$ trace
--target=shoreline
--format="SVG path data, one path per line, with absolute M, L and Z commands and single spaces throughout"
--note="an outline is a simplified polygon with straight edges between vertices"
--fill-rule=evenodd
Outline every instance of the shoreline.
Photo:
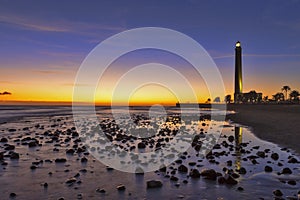
M 242 125 L 249 126 L 252 130 L 255 135 L 260 138 L 267 141 L 272 142 L 279 145 L 279 146 L 289 148 L 295 151 L 300 156 L 300 143 L 299 145 L 300 137 L 300 105 L 269 105 L 253 104 L 249 105 L 239 104 L 231 104 L 227 105 L 227 110 L 236 111 L 232 114 L 227 114 L 226 119 Z

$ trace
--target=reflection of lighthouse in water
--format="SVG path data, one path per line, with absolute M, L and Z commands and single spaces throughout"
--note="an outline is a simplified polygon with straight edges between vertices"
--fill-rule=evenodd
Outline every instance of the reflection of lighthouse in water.
M 236 126 L 235 129 L 235 146 L 236 151 L 235 153 L 236 155 L 235 166 L 238 171 L 241 167 L 241 150 L 240 146 L 242 142 L 242 127 Z

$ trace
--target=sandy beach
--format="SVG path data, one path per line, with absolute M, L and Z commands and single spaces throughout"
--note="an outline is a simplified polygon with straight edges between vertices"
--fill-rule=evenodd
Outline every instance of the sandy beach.
M 228 110 L 232 110 L 236 112 L 235 114 L 229 114 L 227 118 L 237 123 L 248 126 L 252 129 L 255 135 L 260 138 L 277 144 L 283 147 L 291 148 L 291 149 L 295 150 L 297 154 L 300 154 L 300 147 L 299 143 L 300 139 L 300 105 L 234 105 L 232 104 L 227 107 Z

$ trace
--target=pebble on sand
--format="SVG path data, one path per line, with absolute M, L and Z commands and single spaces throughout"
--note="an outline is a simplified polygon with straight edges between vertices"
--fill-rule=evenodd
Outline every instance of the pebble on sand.
M 147 188 L 159 188 L 163 186 L 162 182 L 158 180 L 149 180 L 151 181 L 147 181 Z

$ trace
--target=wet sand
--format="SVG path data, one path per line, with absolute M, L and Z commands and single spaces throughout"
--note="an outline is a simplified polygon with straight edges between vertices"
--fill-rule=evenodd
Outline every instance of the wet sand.
M 291 148 L 298 154 L 300 154 L 300 147 L 299 143 L 300 139 L 300 105 L 234 105 L 232 104 L 227 107 L 228 110 L 232 110 L 236 112 L 235 114 L 229 114 L 227 118 L 237 123 L 251 127 L 255 135 L 260 138 L 277 144 L 283 147 Z

